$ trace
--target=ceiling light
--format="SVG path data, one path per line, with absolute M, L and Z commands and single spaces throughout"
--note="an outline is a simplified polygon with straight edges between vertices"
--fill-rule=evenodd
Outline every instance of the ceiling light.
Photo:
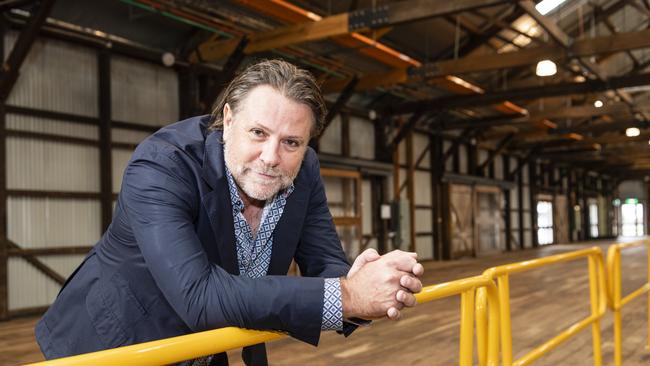
M 545 15 L 553 10 L 566 1 L 567 0 L 543 0 L 535 6 L 536 9 L 540 14 Z
M 599 108 L 601 108 L 603 106 L 603 102 L 600 100 L 596 100 L 594 103 L 594 107 Z
M 633 127 L 629 128 L 627 128 L 625 132 L 627 137 L 635 137 L 640 135 L 640 131 L 639 128 Z
M 574 77 L 574 81 L 580 83 L 587 81 L 585 77 L 581 75 L 578 75 Z
M 170 67 L 174 65 L 175 63 L 175 55 L 169 52 L 166 52 L 162 54 L 161 59 L 163 65 L 167 67 Z
M 553 61 L 549 60 L 542 60 L 537 63 L 536 70 L 536 75 L 542 77 L 555 75 L 557 71 L 557 69 L 556 65 Z

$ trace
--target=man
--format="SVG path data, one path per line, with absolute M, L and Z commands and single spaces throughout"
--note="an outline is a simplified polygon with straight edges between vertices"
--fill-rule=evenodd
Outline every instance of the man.
M 294 338 L 317 345 L 321 330 L 338 330 L 348 334 L 355 328 L 342 319 L 399 318 L 402 306 L 415 306 L 414 294 L 422 288 L 417 276 L 424 271 L 412 253 L 395 251 L 380 258 L 375 251 L 364 251 L 350 268 L 343 253 L 327 205 L 316 154 L 306 144 L 321 131 L 326 106 L 311 74 L 281 60 L 255 63 L 234 79 L 218 98 L 212 117 L 193 117 L 161 129 L 139 145 L 126 168 L 113 220 L 105 234 L 64 286 L 56 300 L 38 324 L 35 335 L 46 358 L 56 358 L 228 326 L 286 331 Z M 245 348 L 243 357 L 247 364 L 266 365 L 264 344 Z M 303 277 L 285 277 L 292 259 L 297 261 Z M 228 364 L 224 353 L 210 358 L 211 365 Z

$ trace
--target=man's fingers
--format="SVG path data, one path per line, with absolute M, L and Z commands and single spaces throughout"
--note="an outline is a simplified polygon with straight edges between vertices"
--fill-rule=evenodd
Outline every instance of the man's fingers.
M 396 297 L 397 300 L 402 303 L 407 307 L 414 307 L 417 303 L 414 295 L 403 290 L 398 290 Z
M 422 289 L 422 284 L 420 280 L 410 275 L 403 275 L 400 279 L 400 285 L 405 288 L 409 290 L 412 293 L 419 293 Z
M 360 256 L 364 257 L 367 261 L 373 261 L 379 258 L 380 256 L 376 250 L 377 249 L 372 248 L 368 248 L 361 253 Z
M 349 271 L 347 276 L 350 277 L 360 270 L 365 264 L 376 260 L 380 258 L 380 256 L 375 249 L 369 248 L 360 254 L 355 260 L 352 266 Z
M 415 265 L 417 264 L 416 257 L 407 252 L 403 252 L 397 253 L 392 252 L 387 255 L 388 263 L 398 270 L 405 272 L 411 273 Z
M 424 272 L 424 269 L 421 263 L 416 263 L 413 268 L 412 271 L 413 274 L 418 277 L 422 276 Z
M 400 311 L 395 308 L 396 307 L 392 307 L 388 309 L 387 314 L 388 318 L 392 320 L 398 320 L 401 316 Z

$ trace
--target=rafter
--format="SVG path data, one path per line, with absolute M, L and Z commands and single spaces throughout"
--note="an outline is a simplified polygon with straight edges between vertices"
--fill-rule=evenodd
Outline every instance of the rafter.
M 576 106 L 556 109 L 534 113 L 524 116 L 496 116 L 477 119 L 471 119 L 459 121 L 444 121 L 440 127 L 445 130 L 451 130 L 462 129 L 468 127 L 485 127 L 508 126 L 514 126 L 530 124 L 538 124 L 544 120 L 555 119 L 581 119 L 607 115 L 615 116 L 619 119 L 627 118 L 632 119 L 632 114 L 628 105 L 624 103 L 614 103 L 598 108 L 591 105 Z M 641 108 L 635 108 L 635 112 L 650 112 L 650 107 L 643 107 Z
M 523 100 L 554 96 L 591 93 L 627 87 L 650 85 L 650 72 L 638 75 L 617 77 L 612 77 L 605 80 L 590 80 L 583 82 L 560 83 L 538 87 L 518 88 L 502 91 L 495 91 L 477 95 L 459 96 L 447 96 L 426 100 L 406 102 L 396 106 L 387 106 L 382 112 L 390 114 L 405 114 L 422 109 L 431 111 L 436 110 L 450 109 L 473 106 L 473 107 L 489 105 L 509 100 Z
M 250 42 L 244 51 L 248 54 L 299 44 L 304 42 L 321 40 L 331 37 L 343 36 L 355 32 L 395 25 L 408 22 L 458 13 L 465 11 L 503 4 L 509 2 L 505 0 L 461 0 L 444 2 L 421 0 L 407 0 L 374 8 L 362 9 L 351 12 L 334 15 L 312 22 L 307 22 L 278 28 L 274 30 L 261 32 L 249 35 Z M 230 53 L 237 43 L 237 39 L 232 40 L 214 41 L 203 43 L 199 48 L 201 56 L 206 61 L 218 60 Z
M 461 74 L 510 68 L 536 64 L 539 60 L 546 59 L 557 61 L 567 60 L 574 57 L 584 57 L 613 52 L 619 52 L 650 47 L 650 29 L 634 32 L 620 33 L 615 35 L 577 40 L 567 49 L 561 46 L 544 46 L 532 47 L 513 52 L 474 56 L 423 64 L 420 68 L 408 70 L 394 70 L 387 73 L 368 74 L 359 78 L 359 90 L 368 90 L 383 86 L 388 86 L 400 83 L 411 83 L 452 74 Z M 324 93 L 338 92 L 346 85 L 347 79 L 326 81 L 323 86 Z

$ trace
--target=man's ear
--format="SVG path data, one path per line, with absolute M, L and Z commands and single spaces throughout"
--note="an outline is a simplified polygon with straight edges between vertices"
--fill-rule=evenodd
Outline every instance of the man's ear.
M 229 104 L 225 102 L 223 109 L 222 114 L 223 112 L 223 124 L 224 130 L 231 127 L 232 123 L 233 112 Z

